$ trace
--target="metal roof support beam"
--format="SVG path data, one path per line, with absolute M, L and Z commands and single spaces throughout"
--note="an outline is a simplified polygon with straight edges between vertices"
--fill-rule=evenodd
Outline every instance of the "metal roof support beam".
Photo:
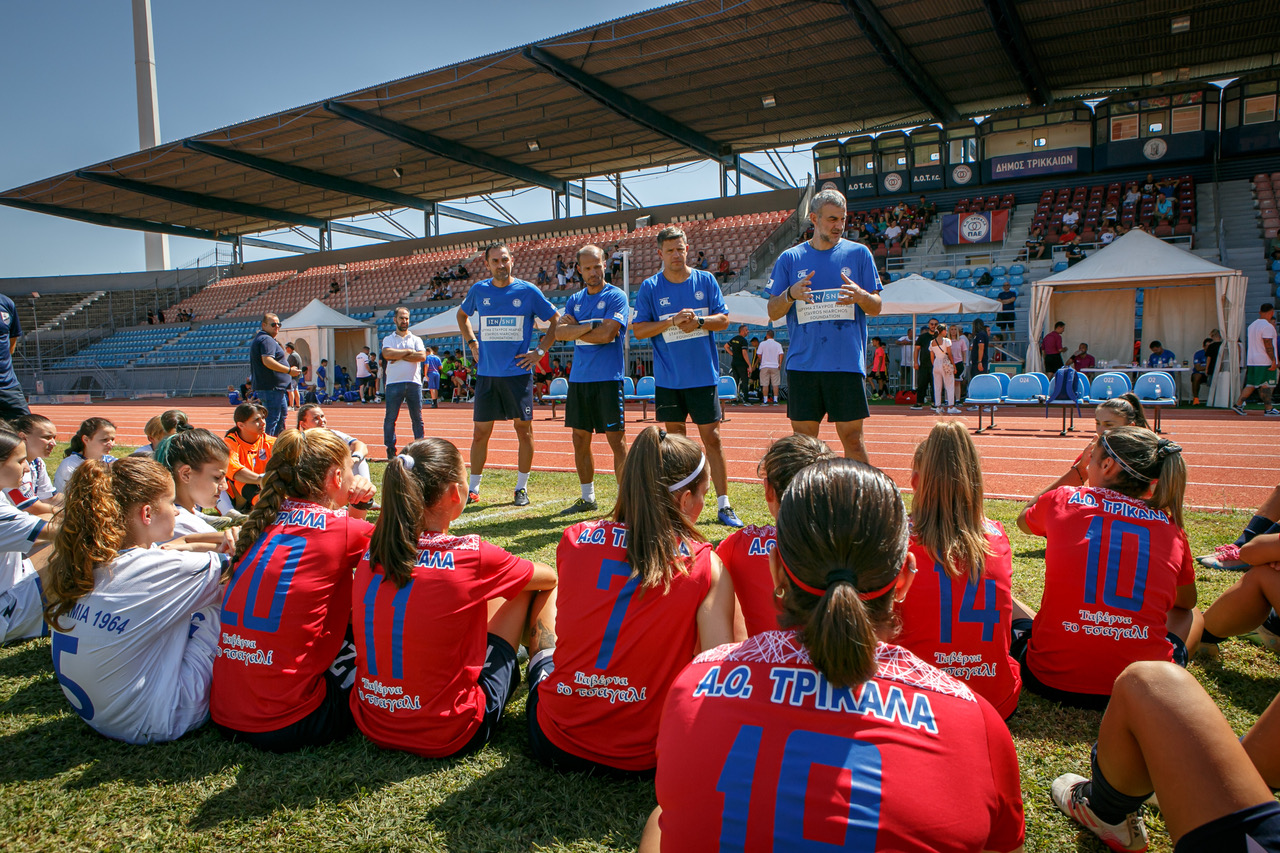
M 405 240 L 410 238 L 403 235 L 387 233 L 345 224 L 334 222 L 330 222 L 328 227 L 331 231 L 366 237 L 373 239 L 387 241 L 398 241 Z
M 470 222 L 491 227 L 505 227 L 511 225 L 512 223 L 499 219 L 476 213 L 463 209 L 445 205 L 436 205 L 435 212 L 439 215 Z
M 346 120 L 434 155 L 519 180 L 524 183 L 563 192 L 566 182 L 538 170 L 385 118 L 374 113 L 354 108 L 336 101 L 325 101 L 324 109 Z
M 1046 107 L 1054 98 L 1038 61 L 1031 49 L 1029 40 L 1015 6 L 1011 0 L 982 0 L 992 24 L 994 31 L 1025 91 L 1030 103 Z
M 621 207 L 617 207 L 617 199 L 592 190 L 586 190 L 586 198 L 588 202 L 612 209 L 634 209 L 634 205 L 627 201 L 623 201 Z M 582 198 L 582 188 L 579 184 L 568 183 L 568 194 L 574 198 Z
M 907 86 L 935 117 L 945 122 L 955 122 L 961 120 L 961 115 L 945 96 L 940 88 L 903 44 L 893 29 L 884 19 L 872 0 L 840 0 L 841 4 L 858 25 L 882 59 L 894 70 Z
M 104 185 L 127 192 L 157 198 L 177 204 L 252 218 L 271 220 L 294 225 L 323 228 L 326 220 L 314 217 L 282 211 L 172 188 L 155 185 L 107 174 L 80 170 L 75 173 L 77 178 Z
M 739 174 L 775 190 L 788 189 L 794 189 L 795 187 L 783 179 L 748 161 L 739 155 L 735 160 L 735 165 Z
M 728 152 L 717 142 L 658 111 L 644 102 L 613 87 L 575 67 L 540 47 L 530 46 L 522 51 L 526 59 L 567 83 L 605 108 L 656 133 L 676 141 L 717 162 L 723 162 Z
M 171 225 L 152 221 L 62 207 L 10 198 L 0 198 L 0 204 L 20 209 L 77 220 L 103 226 L 222 242 L 235 242 L 235 236 L 190 227 Z
M 186 140 L 183 144 L 187 149 L 231 162 L 293 182 L 345 194 L 378 201 L 397 207 L 403 207 L 433 212 L 433 202 L 410 195 L 307 169 L 271 160 L 230 148 L 196 140 Z
M 265 248 L 280 251 L 304 254 L 309 253 L 314 253 L 320 250 L 315 248 L 282 243 L 258 238 L 246 237 L 240 237 L 241 245 Z

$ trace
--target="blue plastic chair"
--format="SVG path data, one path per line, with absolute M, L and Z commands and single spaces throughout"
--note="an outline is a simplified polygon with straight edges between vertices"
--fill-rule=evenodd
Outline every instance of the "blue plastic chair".
M 1039 380 L 1040 374 L 1020 374 L 1010 378 L 1009 385 L 1004 396 L 1004 403 L 1011 405 L 1038 405 L 1042 403 L 1039 398 L 1047 393 L 1047 383 L 1043 386 Z
M 984 266 L 978 266 L 971 269 L 971 274 L 973 278 L 980 278 L 988 272 L 988 268 Z
M 1026 268 L 1021 264 L 1013 264 L 1009 269 L 1009 275 L 1021 275 L 1026 272 Z
M 964 403 L 971 406 L 977 406 L 979 419 L 977 434 L 986 429 L 994 428 L 994 417 L 995 407 L 1003 401 L 1002 384 L 996 374 L 983 374 L 974 377 L 969 383 L 967 396 Z M 984 407 L 990 414 L 990 421 L 984 429 L 982 423 Z
M 1009 277 L 1009 283 L 1016 288 L 1024 284 L 1024 277 L 1019 274 L 1014 274 Z
M 890 282 L 894 282 L 900 280 L 903 276 L 897 272 L 891 272 L 889 275 Z
M 718 399 L 723 402 L 728 401 L 732 401 L 737 399 L 737 387 L 736 380 L 730 375 L 721 375 L 718 381 Z
M 1059 261 L 1053 265 L 1052 272 L 1060 272 L 1066 270 L 1068 267 L 1068 263 L 1065 261 Z
M 647 375 L 640 378 L 637 384 L 634 397 L 642 403 L 642 421 L 647 419 L 647 405 L 655 402 L 656 388 L 656 379 L 651 375 Z
M 944 281 L 952 279 L 952 274 L 950 270 L 944 270 L 946 269 L 936 271 L 935 279 L 939 281 Z
M 556 418 L 556 408 L 558 404 L 567 402 L 568 382 L 566 378 L 562 377 L 556 377 L 551 382 L 548 393 L 544 394 L 542 398 L 544 402 L 550 402 L 552 406 L 552 419 Z
M 632 402 L 637 400 L 634 381 L 631 377 L 627 376 L 623 378 L 623 389 L 624 401 L 628 402 Z
M 1109 372 L 1096 375 L 1091 383 L 1088 397 L 1095 403 L 1119 396 L 1132 390 L 1130 382 L 1126 374 L 1116 372 Z
M 957 279 L 969 279 L 973 277 L 973 271 L 966 267 L 962 267 L 955 271 L 954 276 Z
M 993 277 L 1005 276 L 1007 273 L 1005 266 L 997 265 L 992 267 L 990 271 Z
M 1134 385 L 1133 391 L 1145 408 L 1151 408 L 1154 413 L 1154 428 L 1157 433 L 1161 432 L 1161 412 L 1163 408 L 1177 406 L 1176 386 L 1171 375 L 1160 371 L 1154 371 L 1139 376 Z
M 935 279 L 936 273 L 931 270 L 924 270 L 919 274 L 923 277 L 929 279 Z
M 996 372 L 986 375 L 993 375 L 997 377 L 1001 384 L 1001 396 L 1003 397 L 1007 395 L 1010 382 L 1010 375 L 1003 372 Z

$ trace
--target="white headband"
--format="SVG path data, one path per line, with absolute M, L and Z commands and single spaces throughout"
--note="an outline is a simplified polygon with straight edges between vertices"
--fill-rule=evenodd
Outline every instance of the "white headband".
M 706 463 L 706 457 L 703 455 L 694 470 L 687 477 L 667 488 L 670 493 L 674 493 L 687 486 L 698 478 Z
M 412 470 L 414 466 L 415 461 L 413 457 L 407 454 L 401 453 L 397 457 L 400 461 L 406 470 Z

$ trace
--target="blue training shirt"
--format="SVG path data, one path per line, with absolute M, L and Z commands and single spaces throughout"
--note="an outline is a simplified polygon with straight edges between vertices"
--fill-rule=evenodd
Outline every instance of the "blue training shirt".
M 19 319 L 14 302 L 7 296 L 0 294 L 0 387 L 9 388 L 16 388 L 20 387 L 13 369 L 10 347 L 11 342 L 21 337 L 22 331 Z
M 473 328 L 478 337 L 480 354 L 477 375 L 495 377 L 520 376 L 531 372 L 515 363 L 518 357 L 529 351 L 534 317 L 548 322 L 558 311 L 536 286 L 519 279 L 514 279 L 505 287 L 497 287 L 490 278 L 478 282 L 471 287 L 461 306 L 462 311 L 473 318 Z
M 439 374 L 442 366 L 442 360 L 434 354 L 427 354 L 424 365 L 428 374 Z
M 673 327 L 652 338 L 654 355 L 654 375 L 656 385 L 664 388 L 679 389 L 713 386 L 719 382 L 719 361 L 712 333 L 701 329 L 686 333 Z M 728 313 L 716 277 L 706 271 L 692 269 L 689 278 L 680 283 L 672 283 L 660 272 L 642 282 L 636 301 L 636 322 L 653 322 L 667 319 L 685 308 L 692 308 L 699 317 Z
M 580 324 L 587 324 L 593 321 L 616 320 L 622 329 L 612 342 L 601 344 L 575 341 L 573 368 L 569 382 L 622 381 L 626 365 L 624 349 L 630 317 L 630 311 L 625 293 L 615 285 L 605 284 L 601 292 L 593 296 L 584 288 L 570 296 L 565 306 L 564 315 L 570 316 Z
M 790 343 L 786 363 L 787 370 L 863 373 L 867 340 L 867 316 L 859 305 L 836 305 L 839 289 L 843 284 L 842 273 L 867 292 L 878 293 L 882 288 L 871 251 L 861 244 L 842 239 L 831 250 L 820 251 L 807 242 L 784 251 L 775 264 L 770 285 L 770 295 L 779 295 L 814 271 L 810 284 L 814 304 L 794 303 L 787 311 L 786 320 Z

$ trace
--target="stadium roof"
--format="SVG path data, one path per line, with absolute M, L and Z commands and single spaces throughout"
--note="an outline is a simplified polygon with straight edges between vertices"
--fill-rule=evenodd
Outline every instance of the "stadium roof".
M 1079 98 L 1089 94 L 1275 69 L 1280 27 L 1273 0 L 1167 0 L 1163 2 L 988 0 L 689 0 L 180 140 L 0 193 L 1 204 L 103 224 L 218 240 L 293 225 L 320 227 L 327 221 L 404 207 L 432 210 L 435 202 L 530 186 L 574 192 L 566 183 L 594 176 L 759 150 L 884 127 L 954 121 L 1004 108 Z M 776 185 L 779 179 L 744 162 L 742 174 Z M 1191 19 L 1186 31 L 1174 32 L 1181 16 Z

